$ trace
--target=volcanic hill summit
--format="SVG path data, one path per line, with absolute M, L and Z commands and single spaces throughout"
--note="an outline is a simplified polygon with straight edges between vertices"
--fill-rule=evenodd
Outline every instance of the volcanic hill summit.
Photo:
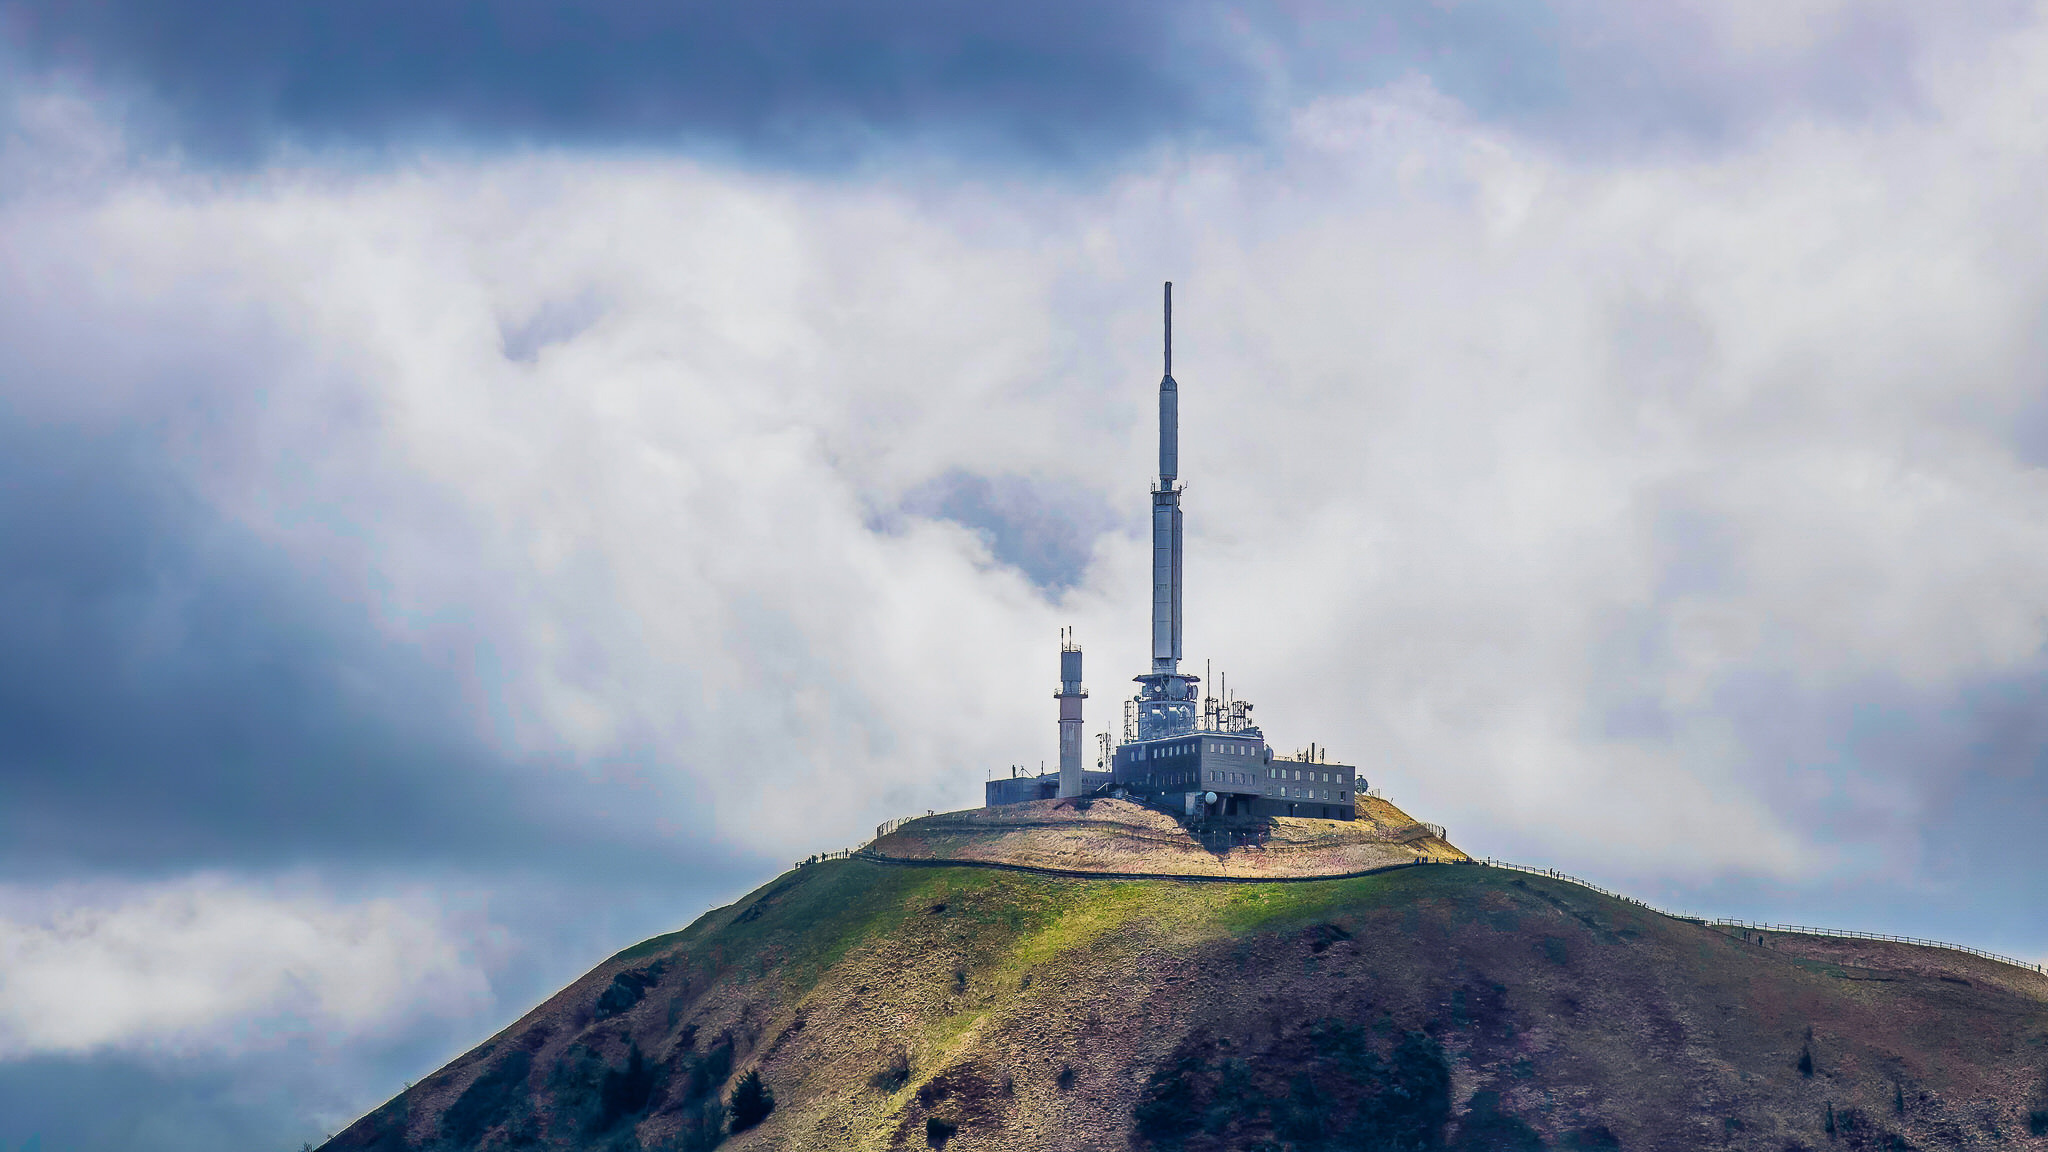
M 2048 1152 L 2048 975 L 1951 949 L 1856 939 L 1762 933 L 1679 918 L 1557 878 L 1479 864 L 1315 748 L 1280 757 L 1243 699 L 1183 667 L 1184 527 L 1169 283 L 1164 294 L 1158 473 L 1151 484 L 1151 657 L 1094 772 L 1083 764 L 1082 653 L 1069 632 L 1060 639 L 1059 771 L 985 782 L 986 808 L 905 821 L 848 858 L 814 859 L 682 930 L 631 947 L 330 1141 L 329 1148 L 408 1152 L 763 1149 L 1270 1152 L 1591 1149 L 2033 1148 Z
M 1907 944 L 1726 929 L 1673 917 L 1562 880 L 1466 862 L 1457 850 L 1389 805 L 1358 821 L 1274 820 L 1260 843 L 1212 843 L 1139 805 L 1103 800 L 1008 806 L 913 820 L 849 858 L 805 864 L 682 930 L 631 947 L 331 1140 L 330 1149 L 431 1150 L 951 1149 L 955 1150 L 1674 1149 L 2048 1148 L 2048 976 L 1979 956 Z

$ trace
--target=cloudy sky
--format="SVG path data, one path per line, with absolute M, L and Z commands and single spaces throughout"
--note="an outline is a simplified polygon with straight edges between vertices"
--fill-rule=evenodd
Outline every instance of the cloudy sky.
M 1694 913 L 1881 929 L 2048 957 L 2048 649 L 2048 4 L 1801 0 L 982 5 L 900 2 L 0 0 L 0 1151 L 294 1149 L 339 1128 L 619 948 L 733 898 L 804 854 L 854 844 L 889 816 L 975 804 L 988 773 L 1053 758 L 1057 629 L 1079 629 L 1100 729 L 1142 663 L 1159 281 L 1176 281 L 1192 655 L 1225 670 L 1283 750 L 1317 741 L 1472 852 L 1557 867 Z

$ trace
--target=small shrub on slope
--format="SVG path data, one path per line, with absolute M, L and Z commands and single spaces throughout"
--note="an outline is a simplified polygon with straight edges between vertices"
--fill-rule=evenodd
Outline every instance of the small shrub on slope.
M 514 1113 L 523 1111 L 529 1097 L 528 1080 L 532 1058 L 529 1052 L 517 1050 L 509 1053 L 472 1082 L 442 1115 L 440 1122 L 443 1141 L 457 1149 L 475 1147 L 487 1130 L 512 1119 Z
M 906 1049 L 898 1044 L 891 1051 L 883 1067 L 870 1076 L 869 1084 L 879 1091 L 892 1094 L 902 1088 L 910 1078 L 911 1070 Z
M 639 1114 L 646 1108 L 654 1088 L 655 1070 L 647 1065 L 638 1046 L 634 1044 L 630 1050 L 628 1062 L 624 1069 L 608 1069 L 604 1072 L 600 1087 L 599 1099 L 600 1109 L 595 1131 L 608 1131 L 626 1117 Z
M 1450 1069 L 1437 1042 L 1420 1033 L 1408 1033 L 1384 1059 L 1373 1051 L 1367 1029 L 1339 1021 L 1324 1021 L 1273 1051 L 1242 1058 L 1209 1059 L 1207 1045 L 1184 1050 L 1149 1075 L 1132 1119 L 1136 1142 L 1155 1147 L 1244 1148 L 1343 1149 L 1347 1152 L 1432 1152 L 1441 1148 L 1450 1107 Z
M 1199 1102 L 1196 1078 L 1201 1075 L 1204 1062 L 1198 1054 L 1188 1054 L 1151 1073 L 1147 1080 L 1134 1114 L 1135 1131 L 1140 1138 L 1152 1141 L 1174 1141 L 1194 1131 L 1198 1124 Z
M 1518 1117 L 1499 1111 L 1499 1094 L 1489 1090 L 1476 1091 L 1468 1104 L 1468 1111 L 1455 1146 L 1458 1152 L 1541 1152 L 1546 1146 L 1539 1133 Z
M 731 1132 L 737 1133 L 759 1125 L 772 1111 L 775 1104 L 773 1093 L 761 1080 L 757 1070 L 749 1070 L 740 1080 L 733 1091 L 729 1106 Z
M 597 1020 L 602 1020 L 621 1014 L 636 1005 L 645 997 L 647 990 L 657 984 L 668 967 L 664 960 L 645 967 L 618 973 L 596 1002 L 593 1016 Z

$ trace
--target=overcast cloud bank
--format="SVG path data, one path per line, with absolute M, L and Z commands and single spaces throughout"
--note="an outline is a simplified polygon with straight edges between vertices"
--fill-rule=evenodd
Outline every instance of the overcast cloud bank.
M 1599 147 L 1408 70 L 1366 92 L 1304 92 L 1266 112 L 1254 143 L 1159 136 L 1119 168 L 1042 184 L 960 176 L 957 155 L 838 176 L 554 147 L 449 152 L 364 170 L 320 156 L 234 171 L 173 159 L 78 89 L 16 86 L 0 179 L 0 802 L 0 1044 L 19 1083 L 117 1058 L 147 1080 L 176 1058 L 266 1084 L 251 1055 L 362 1043 L 382 1054 L 316 1122 L 275 1103 L 283 1135 L 372 1104 L 634 935 L 675 926 L 793 857 L 858 841 L 881 818 L 976 803 L 986 773 L 1053 757 L 1051 637 L 1072 623 L 1089 652 L 1092 728 L 1113 726 L 1121 676 L 1141 667 L 1158 280 L 1177 281 L 1192 656 L 1216 658 L 1283 748 L 1316 740 L 1474 851 L 1554 865 L 1700 912 L 1831 920 L 2039 955 L 2048 622 L 2048 148 L 2048 36 L 2039 9 L 1983 9 L 1938 28 L 1902 8 L 1816 4 L 1789 24 L 1736 5 L 1616 30 L 1618 42 L 1660 42 L 1692 20 L 1811 98 L 1770 95 L 1688 147 Z M 341 891 L 320 878 L 370 865 L 419 876 Z M 1830 88 L 1814 59 L 1857 73 Z

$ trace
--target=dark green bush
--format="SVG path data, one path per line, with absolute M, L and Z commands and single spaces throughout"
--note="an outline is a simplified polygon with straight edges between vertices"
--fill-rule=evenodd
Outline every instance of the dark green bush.
M 1397 1046 L 1380 1090 L 1372 1097 L 1364 1116 L 1366 1132 L 1362 1147 L 1370 1152 L 1413 1152 L 1441 1147 L 1443 1128 L 1450 1113 L 1450 1069 L 1439 1044 L 1421 1032 L 1408 1032 Z
M 2030 1135 L 2037 1137 L 2048 1134 L 2048 1110 L 2032 1110 L 2028 1118 L 2028 1128 Z
M 1231 1125 L 1256 1115 L 1267 1103 L 1255 1085 L 1250 1065 L 1242 1059 L 1226 1059 L 1222 1064 L 1218 1083 L 1203 1117 L 1202 1128 L 1212 1134 L 1218 1134 Z
M 733 1133 L 744 1131 L 761 1123 L 773 1110 L 775 1103 L 773 1093 L 762 1081 L 757 1070 L 750 1069 L 740 1080 L 733 1091 L 729 1104 L 730 1128 Z
M 1288 1095 L 1276 1118 L 1276 1130 L 1284 1141 L 1303 1147 L 1317 1147 L 1321 1145 L 1334 1119 L 1332 1101 L 1319 1088 L 1311 1076 L 1298 1074 L 1291 1082 Z
M 1307 1053 L 1286 1044 L 1275 1054 L 1211 1060 L 1208 1046 L 1182 1051 L 1148 1076 L 1132 1119 L 1136 1142 L 1163 1148 L 1176 1147 L 1199 1129 L 1231 1149 L 1285 1148 L 1300 1152 L 1433 1152 L 1441 1147 L 1450 1109 L 1450 1069 L 1438 1043 L 1421 1033 L 1406 1034 L 1384 1060 L 1373 1049 L 1373 1034 L 1361 1026 L 1328 1019 L 1306 1030 Z
M 733 1054 L 732 1038 L 728 1033 L 720 1033 L 706 1053 L 681 1053 L 671 1061 L 669 1098 L 687 1106 L 715 1097 L 719 1089 L 730 1074 Z
M 957 1124 L 936 1116 L 929 1116 L 925 1121 L 926 1137 L 928 1146 L 935 1149 L 941 1149 L 958 1131 Z
M 1541 1152 L 1546 1146 L 1539 1133 L 1518 1117 L 1499 1111 L 1499 1094 L 1489 1090 L 1476 1091 L 1468 1103 L 1468 1113 L 1462 1125 L 1456 1148 L 1461 1152 Z
M 906 1050 L 898 1044 L 891 1051 L 883 1067 L 870 1076 L 869 1084 L 877 1090 L 887 1093 L 893 1093 L 901 1089 L 910 1077 L 911 1069 Z
M 627 1065 L 622 1069 L 606 1069 L 601 1080 L 599 1098 L 600 1111 L 594 1130 L 598 1132 L 608 1131 L 626 1117 L 636 1115 L 645 1110 L 653 1091 L 656 1071 L 647 1065 L 636 1042 L 630 1049 Z
M 603 1020 L 622 1013 L 639 1003 L 645 996 L 648 989 L 656 985 L 668 967 L 666 961 L 658 961 L 651 965 L 618 973 L 597 1000 L 594 1012 L 595 1019 Z
M 710 1099 L 682 1109 L 680 1129 L 663 1152 L 709 1152 L 723 1142 L 725 1135 L 726 1110 L 722 1104 Z
M 443 1114 L 440 1122 L 443 1141 L 457 1149 L 476 1146 L 486 1131 L 511 1119 L 513 1112 L 523 1110 L 530 1096 L 528 1081 L 532 1060 L 531 1054 L 521 1049 L 507 1054 L 471 1083 Z
M 1199 1055 L 1186 1055 L 1151 1073 L 1142 1091 L 1140 1100 L 1134 1112 L 1135 1131 L 1142 1138 L 1155 1141 L 1174 1141 L 1194 1131 L 1199 1123 L 1199 1102 L 1195 1079 L 1202 1072 L 1203 1062 Z
M 1335 943 L 1352 938 L 1352 933 L 1335 923 L 1323 922 L 1312 926 L 1304 932 L 1313 953 L 1322 953 Z

